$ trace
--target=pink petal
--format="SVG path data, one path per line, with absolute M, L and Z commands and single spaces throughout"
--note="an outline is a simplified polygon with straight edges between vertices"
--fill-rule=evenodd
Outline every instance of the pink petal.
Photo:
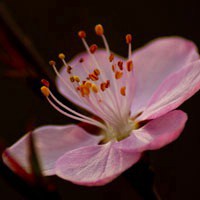
M 141 128 L 137 130 L 134 130 L 130 136 L 118 143 L 120 144 L 118 148 L 125 151 L 130 152 L 141 152 L 147 150 L 159 149 L 160 148 L 170 143 L 176 139 L 178 138 L 184 127 L 187 120 L 187 115 L 183 112 L 180 110 L 175 110 L 170 112 L 165 115 L 151 121 Z
M 144 47 L 136 51 L 133 55 L 133 60 L 135 68 L 136 86 L 136 92 L 133 103 L 132 107 L 132 111 L 133 115 L 141 111 L 157 88 L 163 81 L 167 77 L 171 74 L 177 71 L 193 61 L 199 59 L 199 57 L 196 46 L 190 41 L 179 37 L 164 37 L 152 41 Z
M 140 118 L 141 120 L 144 119 L 151 119 L 156 118 L 176 108 L 193 95 L 200 89 L 200 61 L 195 61 L 186 67 L 171 75 L 165 80 L 163 82 L 154 94 L 150 100 L 148 104 Z
M 88 74 L 84 69 L 83 65 L 78 61 L 83 57 L 84 61 L 83 63 L 86 67 L 88 72 L 92 73 L 95 68 L 97 68 L 95 63 L 94 61 L 88 53 L 85 52 L 78 55 L 73 59 L 69 63 L 69 65 L 73 67 L 73 75 L 76 75 L 80 77 L 81 81 L 86 80 L 86 77 L 88 77 Z M 85 102 L 81 101 L 78 96 L 68 89 L 58 77 L 57 79 L 57 84 L 58 88 L 62 95 L 75 104 L 80 106 L 93 113 L 94 114 L 96 114 L 96 112 L 91 106 L 91 105 L 88 106 Z M 102 73 L 106 76 L 106 80 L 109 80 L 112 73 L 111 63 L 109 61 L 109 57 L 106 51 L 104 50 L 98 50 L 92 55 L 94 55 L 97 62 L 100 68 Z M 72 84 L 69 79 L 69 75 L 66 71 L 66 67 L 62 67 L 60 71 L 61 76 L 65 79 L 65 81 L 71 85 L 72 86 Z M 119 59 L 123 60 L 119 56 L 115 55 L 115 59 L 116 63 Z M 100 85 L 98 80 L 96 85 Z M 74 91 L 76 92 L 74 88 L 75 87 L 72 87 Z
M 72 125 L 65 126 L 45 126 L 37 129 L 33 131 L 33 135 L 38 156 L 44 175 L 52 175 L 55 173 L 54 170 L 55 163 L 58 158 L 68 151 L 85 146 L 91 145 L 98 144 L 100 138 L 95 136 L 89 135 L 88 133 L 78 126 Z M 29 173 L 31 168 L 28 157 L 29 156 L 28 147 L 29 142 L 28 137 L 28 133 L 16 143 L 7 149 L 8 153 Z M 4 154 L 3 156 L 4 161 L 9 167 L 9 164 Z
M 141 155 L 140 153 L 127 153 L 119 149 L 115 148 L 115 142 L 110 142 L 104 145 L 89 146 L 81 148 L 67 153 L 58 160 L 56 166 L 56 174 L 62 178 L 70 181 L 77 184 L 91 186 L 96 186 L 103 185 L 111 181 L 128 168 L 138 161 Z

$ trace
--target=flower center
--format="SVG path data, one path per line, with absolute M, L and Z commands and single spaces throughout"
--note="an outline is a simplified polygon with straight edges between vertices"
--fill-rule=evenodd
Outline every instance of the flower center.
M 94 119 L 77 112 L 68 107 L 58 100 L 49 89 L 49 83 L 45 80 L 41 80 L 44 86 L 40 89 L 51 105 L 57 110 L 68 117 L 100 127 L 105 137 L 104 142 L 114 139 L 121 140 L 129 136 L 132 130 L 137 128 L 137 124 L 134 120 L 130 119 L 130 108 L 132 104 L 134 86 L 133 79 L 134 73 L 133 62 L 131 59 L 131 46 L 132 36 L 129 34 L 126 35 L 126 42 L 128 45 L 128 57 L 127 62 L 114 57 L 114 54 L 110 52 L 109 46 L 106 39 L 102 25 L 95 25 L 95 31 L 97 35 L 102 37 L 106 50 L 106 55 L 103 56 L 106 58 L 105 66 L 100 65 L 97 50 L 98 48 L 96 44 L 89 46 L 86 41 L 86 35 L 85 31 L 79 31 L 78 35 L 81 39 L 88 53 L 90 63 L 86 62 L 84 57 L 79 59 L 78 70 L 74 66 L 70 66 L 65 60 L 65 56 L 62 52 L 58 56 L 62 61 L 66 69 L 66 73 L 65 76 L 61 75 L 57 70 L 55 61 L 51 61 L 49 62 L 56 74 L 67 90 L 70 90 L 74 96 L 76 98 L 82 103 L 89 107 L 92 112 L 102 119 L 103 123 Z

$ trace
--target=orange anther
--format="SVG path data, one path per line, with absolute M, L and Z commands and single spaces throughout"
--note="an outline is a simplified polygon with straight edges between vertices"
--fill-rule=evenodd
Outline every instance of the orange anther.
M 81 38 L 86 38 L 86 32 L 82 30 L 78 32 L 78 36 Z
M 110 85 L 110 80 L 107 80 L 106 83 L 105 87 L 108 88 Z
M 126 87 L 122 87 L 120 90 L 121 95 L 125 96 L 126 94 Z
M 98 69 L 94 69 L 94 71 L 93 71 L 96 76 L 100 75 L 100 70 Z
M 124 72 L 118 71 L 115 72 L 115 77 L 116 79 L 120 79 L 122 77 L 123 73 Z
M 90 89 L 84 85 L 83 84 L 80 88 L 81 95 L 84 97 L 85 96 L 89 96 L 90 92 Z
M 123 62 L 122 61 L 118 61 L 118 66 L 120 70 L 123 70 Z
M 115 72 L 115 65 L 112 65 L 112 71 Z
M 129 72 L 132 71 L 133 67 L 133 61 L 131 60 L 130 59 L 127 63 L 127 69 Z
M 96 34 L 100 36 L 104 34 L 104 30 L 102 25 L 100 24 L 99 24 L 95 26 L 95 30 Z
M 90 51 L 92 54 L 95 53 L 96 49 L 97 51 L 98 46 L 95 44 L 94 44 L 90 46 Z
M 126 43 L 128 44 L 132 42 L 132 35 L 131 34 L 127 34 L 126 37 Z
M 42 94 L 46 97 L 48 97 L 50 95 L 50 91 L 48 87 L 44 86 L 42 86 L 41 89 Z
M 102 83 L 101 83 L 100 87 L 102 91 L 105 91 L 106 87 L 106 83 L 104 82 Z
M 93 81 L 97 81 L 99 79 L 98 76 L 93 73 L 91 74 L 89 74 L 89 78 Z
M 109 61 L 112 62 L 114 59 L 114 54 L 112 52 L 109 57 Z

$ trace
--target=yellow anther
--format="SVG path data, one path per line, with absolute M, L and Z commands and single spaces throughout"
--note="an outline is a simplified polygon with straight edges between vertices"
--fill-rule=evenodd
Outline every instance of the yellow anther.
M 80 80 L 79 76 L 73 76 L 74 80 L 74 81 L 79 82 L 80 82 Z
M 132 71 L 133 67 L 133 63 L 132 60 L 129 60 L 127 63 L 127 69 L 129 72 Z
M 124 72 L 118 71 L 115 72 L 115 77 L 116 79 L 120 79 L 122 77 L 123 73 Z
M 96 34 L 100 36 L 104 34 L 104 30 L 102 25 L 100 24 L 99 24 L 95 26 L 95 30 Z
M 120 90 L 121 95 L 124 96 L 126 95 L 126 87 L 122 87 Z
M 51 60 L 50 62 L 49 60 L 49 65 L 53 66 L 57 63 L 55 61 Z
M 74 82 L 75 81 L 74 76 L 71 76 L 70 79 L 71 82 Z
M 125 38 L 126 38 L 126 43 L 128 44 L 132 42 L 132 35 L 131 34 L 127 34 Z
M 91 88 L 92 84 L 91 82 L 87 81 L 83 84 L 87 87 L 90 88 Z
M 50 93 L 50 91 L 48 87 L 44 86 L 42 86 L 41 89 L 42 94 L 46 97 L 48 97 Z
M 94 72 L 94 73 L 96 76 L 100 75 L 100 70 L 99 69 L 95 69 Z
M 65 54 L 61 53 L 57 56 L 62 60 L 65 59 Z
M 98 89 L 97 85 L 93 84 L 92 84 L 91 88 L 94 93 L 98 93 Z

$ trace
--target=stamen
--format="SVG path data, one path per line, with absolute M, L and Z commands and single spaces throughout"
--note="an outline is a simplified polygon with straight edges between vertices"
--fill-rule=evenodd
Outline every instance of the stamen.
M 80 88 L 80 90 L 82 97 L 89 96 L 90 93 L 90 89 L 85 85 L 81 85 Z
M 132 49 L 131 45 L 132 39 L 132 35 L 131 34 L 127 34 L 126 37 L 126 42 L 128 45 L 128 58 L 130 61 L 131 57 L 131 49 Z
M 98 46 L 95 44 L 94 44 L 90 46 L 90 51 L 92 54 L 95 53 L 96 49 L 97 51 Z
M 49 87 L 50 86 L 49 81 L 45 80 L 47 79 L 42 79 L 41 82 L 44 86 Z
M 112 65 L 112 71 L 115 72 L 115 65 Z
M 50 62 L 49 60 L 49 65 L 54 66 L 56 65 L 56 62 L 52 60 Z
M 114 59 L 114 54 L 112 52 L 109 57 L 109 61 L 112 62 Z
M 123 62 L 122 61 L 118 61 L 118 66 L 120 70 L 123 70 Z
M 132 42 L 132 35 L 131 34 L 127 34 L 126 37 L 126 43 L 128 44 Z
M 61 53 L 57 56 L 62 60 L 62 61 L 65 66 L 66 66 L 68 74 L 71 74 L 72 67 L 67 64 L 65 60 L 65 54 Z
M 104 82 L 100 84 L 100 87 L 102 91 L 106 91 L 105 90 L 107 87 L 106 88 L 107 84 Z
M 95 31 L 97 35 L 102 37 L 106 50 L 108 55 L 110 55 L 110 51 L 108 43 L 105 36 L 104 35 L 104 30 L 102 25 L 100 24 L 99 24 L 95 26 Z
M 51 60 L 50 62 L 49 60 L 49 63 L 53 68 L 54 71 L 58 77 L 59 79 L 60 77 L 60 79 L 63 83 L 72 93 L 78 97 L 79 97 L 78 93 L 76 92 L 75 91 L 65 80 L 60 74 L 57 69 L 55 65 L 56 64 L 55 61 Z
M 91 74 L 89 74 L 89 78 L 93 81 L 95 81 L 99 80 L 98 76 L 93 73 Z
M 110 80 L 107 80 L 106 83 L 105 87 L 108 88 L 110 85 Z
M 82 39 L 82 38 L 86 38 L 86 32 L 82 30 L 78 32 L 78 36 Z
M 95 31 L 97 35 L 102 36 L 104 34 L 104 30 L 102 25 L 100 24 L 99 24 L 95 26 Z
M 133 70 L 133 62 L 134 61 L 131 60 L 127 61 L 127 71 L 129 71 L 129 72 Z
M 94 125 L 105 130 L 106 130 L 106 127 L 101 123 L 97 121 L 90 118 L 90 120 L 89 120 L 75 116 L 66 112 L 62 110 L 49 99 L 49 97 L 47 97 L 48 102 L 58 111 L 62 114 L 70 118 L 80 121 L 90 124 Z M 51 96 L 53 97 L 52 94 Z
M 121 95 L 124 96 L 126 95 L 126 87 L 122 87 L 120 90 Z
M 54 96 L 52 92 L 50 92 L 50 95 L 54 101 L 64 109 L 65 109 L 70 112 L 73 113 L 73 114 L 78 116 L 84 119 L 86 119 L 92 122 L 99 123 L 99 122 L 94 119 L 91 118 L 79 113 L 68 107 L 61 102 Z
M 98 69 L 94 69 L 94 73 L 96 76 L 100 75 L 100 70 Z
M 86 38 L 86 34 L 85 31 L 80 31 L 79 30 L 78 35 L 81 39 L 83 43 L 83 44 L 85 47 L 89 55 L 90 55 L 94 62 L 97 68 L 99 68 L 98 62 L 97 61 L 95 57 L 90 51 L 90 49 L 85 39 Z
M 98 89 L 97 85 L 93 84 L 92 84 L 91 88 L 94 93 L 98 93 Z
M 42 86 L 41 89 L 42 94 L 46 97 L 48 97 L 50 95 L 50 91 L 48 87 L 44 86 Z
M 123 73 L 124 72 L 118 71 L 115 72 L 115 77 L 116 79 L 120 79 L 122 77 Z
M 70 74 L 71 74 L 72 67 L 68 65 L 67 68 L 67 73 Z
M 86 87 L 91 88 L 92 87 L 92 83 L 88 81 L 87 80 L 84 84 Z
M 65 55 L 62 53 L 61 53 L 57 56 L 62 60 L 64 60 L 65 59 Z
M 70 79 L 71 82 L 73 83 L 75 81 L 74 76 L 71 76 Z
M 80 82 L 80 80 L 79 76 L 74 76 L 74 80 L 78 83 Z

